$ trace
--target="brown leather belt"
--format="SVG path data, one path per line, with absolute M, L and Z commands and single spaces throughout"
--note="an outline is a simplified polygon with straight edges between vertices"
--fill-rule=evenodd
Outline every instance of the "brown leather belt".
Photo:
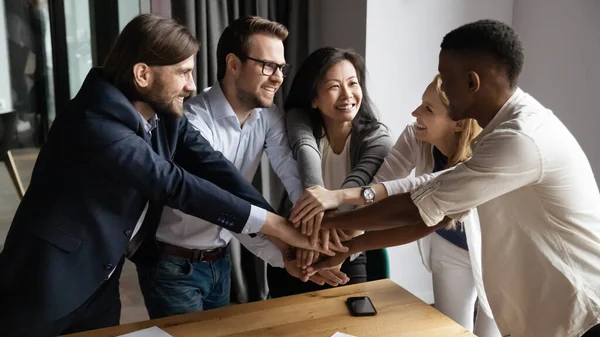
M 217 260 L 226 256 L 227 251 L 226 247 L 221 247 L 211 250 L 203 250 L 189 249 L 177 246 L 172 245 L 162 242 L 158 242 L 160 248 L 162 252 L 167 254 L 185 258 L 191 260 L 192 263 L 199 262 L 213 262 Z

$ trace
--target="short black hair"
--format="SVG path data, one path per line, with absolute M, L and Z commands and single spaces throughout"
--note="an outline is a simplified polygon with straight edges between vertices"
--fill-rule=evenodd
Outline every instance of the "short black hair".
M 510 85 L 514 87 L 522 70 L 524 61 L 524 56 L 522 44 L 516 32 L 508 25 L 497 20 L 485 19 L 466 24 L 455 29 L 447 34 L 443 39 L 441 46 L 441 50 L 450 50 L 485 53 L 491 56 L 500 64 L 505 67 Z

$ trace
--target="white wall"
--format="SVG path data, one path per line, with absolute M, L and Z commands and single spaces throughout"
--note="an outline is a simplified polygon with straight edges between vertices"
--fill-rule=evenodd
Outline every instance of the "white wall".
M 525 63 L 520 86 L 556 114 L 576 137 L 586 154 L 598 179 L 600 175 L 600 152 L 598 128 L 600 121 L 600 0 L 521 0 L 514 3 L 513 25 L 523 41 L 525 52 Z
M 12 102 L 10 78 L 9 74 L 8 49 L 6 19 L 4 1 L 0 1 L 0 76 L 0 114 L 12 111 Z
M 135 17 L 141 14 L 140 5 L 140 1 L 136 0 L 118 0 L 118 14 L 119 28 L 119 32 Z
M 456 0 L 450 1 L 428 0 L 367 0 L 366 50 L 366 65 L 369 72 L 368 86 L 371 97 L 379 109 L 381 120 L 389 127 L 395 139 L 413 119 L 410 114 L 419 103 L 422 93 L 437 71 L 439 47 L 444 35 L 451 30 L 465 23 L 486 18 L 497 19 L 508 23 L 512 23 L 513 0 Z M 417 296 L 429 303 L 433 302 L 431 276 L 422 265 L 415 243 L 389 249 L 392 279 Z

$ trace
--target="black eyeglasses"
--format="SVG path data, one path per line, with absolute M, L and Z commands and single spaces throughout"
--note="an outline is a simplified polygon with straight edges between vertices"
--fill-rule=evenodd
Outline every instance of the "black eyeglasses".
M 283 78 L 284 77 L 286 77 L 289 73 L 291 69 L 291 65 L 287 64 L 279 64 L 246 56 L 246 59 L 249 59 L 262 64 L 262 71 L 263 75 L 270 76 L 274 75 L 276 73 L 277 69 L 281 70 Z

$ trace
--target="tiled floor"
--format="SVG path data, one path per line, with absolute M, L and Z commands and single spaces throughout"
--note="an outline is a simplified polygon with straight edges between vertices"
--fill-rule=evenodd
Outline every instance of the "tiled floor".
M 139 288 L 136 271 L 134 265 L 127 260 L 120 279 L 121 287 L 120 285 L 122 307 L 121 324 L 149 319 L 148 317 Z M 0 163 L 0 251 L 3 244 L 15 212 L 18 206 L 19 200 L 18 196 L 6 169 L 5 163 Z M 18 169 L 25 186 L 28 183 L 33 165 L 33 161 L 22 160 L 18 164 Z

